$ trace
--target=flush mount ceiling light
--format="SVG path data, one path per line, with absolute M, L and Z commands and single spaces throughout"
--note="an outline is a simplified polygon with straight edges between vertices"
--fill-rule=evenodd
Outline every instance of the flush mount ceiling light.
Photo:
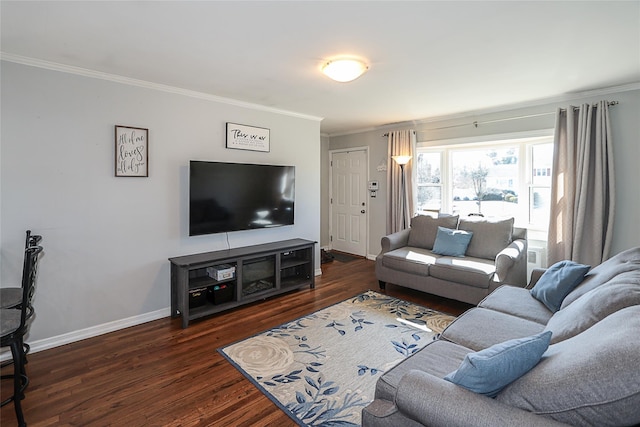
M 330 78 L 339 82 L 348 82 L 354 80 L 359 77 L 368 70 L 368 66 L 362 61 L 357 59 L 348 58 L 344 59 L 337 59 L 329 61 L 323 65 L 322 72 Z

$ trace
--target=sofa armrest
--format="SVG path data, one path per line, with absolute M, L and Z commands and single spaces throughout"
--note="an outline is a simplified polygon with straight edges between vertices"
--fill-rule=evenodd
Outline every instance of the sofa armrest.
M 404 416 L 420 423 L 431 427 L 480 426 L 507 426 L 524 425 L 532 427 L 567 426 L 549 418 L 501 403 L 492 398 L 478 394 L 422 371 L 412 370 L 402 377 L 398 386 L 395 403 L 398 409 Z
M 547 269 L 543 268 L 534 268 L 531 273 L 530 281 L 527 287 L 527 289 L 532 289 L 537 282 Z
M 508 284 L 525 287 L 527 283 L 526 275 L 527 265 L 527 261 L 526 257 L 527 251 L 527 241 L 523 239 L 516 239 L 505 248 L 497 254 L 495 262 L 496 264 L 496 277 L 494 280 L 497 287 L 503 284 Z
M 404 229 L 386 236 L 382 237 L 381 242 L 382 249 L 381 253 L 385 253 L 398 248 L 402 247 L 407 246 L 409 237 L 410 229 Z

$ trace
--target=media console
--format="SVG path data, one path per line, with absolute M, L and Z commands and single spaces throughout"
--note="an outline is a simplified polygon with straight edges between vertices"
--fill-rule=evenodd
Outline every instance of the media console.
M 283 241 L 237 248 L 169 258 L 171 265 L 171 317 L 182 316 L 182 327 L 186 328 L 192 320 L 306 286 L 315 287 L 314 267 L 315 242 L 302 239 L 292 239 Z

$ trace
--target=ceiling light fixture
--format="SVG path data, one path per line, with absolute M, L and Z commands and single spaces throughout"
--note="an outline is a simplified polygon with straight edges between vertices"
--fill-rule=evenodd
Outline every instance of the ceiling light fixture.
M 332 60 L 324 64 L 321 71 L 330 78 L 339 82 L 347 82 L 355 80 L 368 70 L 368 66 L 361 60 L 348 58 L 350 59 L 340 59 Z

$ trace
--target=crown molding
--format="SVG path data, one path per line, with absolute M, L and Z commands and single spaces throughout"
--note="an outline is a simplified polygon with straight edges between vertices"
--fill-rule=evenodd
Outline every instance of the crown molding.
M 330 137 L 344 136 L 373 131 L 384 131 L 396 129 L 403 127 L 405 128 L 414 126 L 447 121 L 474 118 L 478 116 L 490 114 L 501 113 L 515 110 L 535 107 L 557 103 L 568 102 L 579 99 L 625 92 L 636 90 L 640 90 L 640 82 L 584 91 L 567 93 L 562 95 L 534 100 L 513 104 L 501 105 L 501 106 L 475 110 L 452 114 L 385 124 L 371 127 L 330 134 L 325 136 Z
M 186 96 L 199 99 L 250 109 L 274 113 L 314 121 L 322 121 L 324 118 L 237 100 L 186 89 L 122 76 L 23 56 L 4 52 L 0 52 L 0 60 L 16 63 L 29 66 L 114 82 L 122 84 Z M 629 84 L 576 92 L 567 93 L 562 95 L 483 109 L 474 110 L 452 114 L 398 122 L 334 133 L 321 133 L 321 137 L 330 138 L 374 131 L 383 131 L 406 127 L 453 120 L 466 119 L 482 115 L 498 113 L 574 100 L 584 98 L 624 92 L 635 90 L 640 90 L 640 82 Z
M 195 98 L 250 109 L 268 112 L 314 121 L 322 121 L 323 117 L 319 117 L 261 105 L 218 96 L 205 93 L 162 84 L 117 75 L 74 66 L 67 65 L 8 53 L 4 52 L 0 52 L 0 60 L 55 71 L 118 83 L 133 86 Z
M 446 120 L 465 119 L 476 116 L 528 108 L 563 102 L 570 102 L 574 100 L 623 92 L 640 89 L 640 82 L 623 85 L 577 92 L 572 92 L 552 97 L 544 98 L 512 104 L 503 105 L 489 108 L 469 111 L 456 114 L 435 117 L 422 119 L 408 122 L 414 124 L 420 124 L 445 121 Z

